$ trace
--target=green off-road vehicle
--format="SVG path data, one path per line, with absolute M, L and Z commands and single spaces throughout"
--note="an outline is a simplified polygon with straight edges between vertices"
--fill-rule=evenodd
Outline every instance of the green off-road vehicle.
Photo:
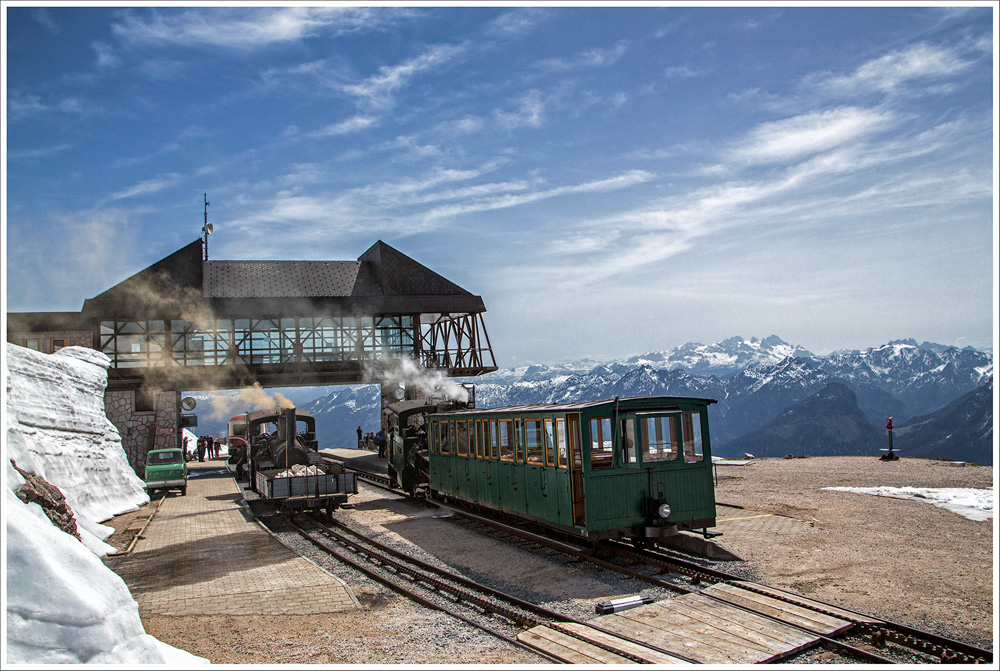
M 147 491 L 150 496 L 156 489 L 178 489 L 182 496 L 186 494 L 188 471 L 183 451 L 178 448 L 151 450 L 147 455 L 144 480 Z

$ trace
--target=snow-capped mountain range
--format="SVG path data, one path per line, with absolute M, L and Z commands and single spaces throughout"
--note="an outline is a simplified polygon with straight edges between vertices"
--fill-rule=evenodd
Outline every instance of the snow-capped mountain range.
M 777 418 L 787 407 L 805 400 L 832 383 L 843 384 L 855 397 L 858 408 L 875 428 L 882 430 L 886 418 L 892 416 L 899 427 L 911 418 L 932 414 L 967 393 L 992 382 L 992 352 L 899 340 L 864 350 L 841 350 L 821 357 L 772 335 L 764 339 L 735 337 L 708 345 L 689 343 L 675 348 L 608 362 L 591 358 L 557 365 L 534 365 L 505 369 L 467 380 L 476 384 L 476 405 L 486 407 L 647 395 L 674 395 L 717 399 L 711 410 L 713 445 L 717 454 L 726 454 L 725 445 Z M 366 431 L 376 431 L 379 424 L 378 388 L 369 384 L 336 388 L 328 395 L 301 406 L 317 417 L 317 432 L 326 447 L 353 445 L 357 426 Z M 796 452 L 792 444 L 783 453 Z M 812 403 L 812 412 L 823 404 Z

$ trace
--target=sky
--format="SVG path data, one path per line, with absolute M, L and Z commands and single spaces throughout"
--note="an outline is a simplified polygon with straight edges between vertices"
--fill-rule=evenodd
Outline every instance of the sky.
M 967 6 L 688 6 L 580 7 L 509 3 L 505 6 L 150 6 L 73 7 L 5 2 L 5 297 L 7 311 L 79 311 L 83 302 L 200 237 L 207 193 L 211 260 L 354 260 L 379 239 L 485 300 L 487 329 L 498 366 L 624 356 L 728 338 L 777 336 L 816 353 L 876 347 L 898 337 L 985 349 L 995 345 L 997 262 L 995 7 L 986 2 Z

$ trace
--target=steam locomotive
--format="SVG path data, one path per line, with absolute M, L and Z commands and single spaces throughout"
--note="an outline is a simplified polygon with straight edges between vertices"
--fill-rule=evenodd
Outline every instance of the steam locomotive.
M 343 465 L 324 458 L 319 452 L 315 429 L 315 420 L 308 412 L 291 408 L 276 408 L 247 413 L 246 418 L 248 445 L 242 447 L 230 460 L 235 462 L 238 480 L 248 474 L 250 488 L 263 498 L 279 504 L 284 508 L 326 508 L 330 515 L 333 509 L 346 502 L 349 495 L 357 493 L 356 474 L 344 472 Z

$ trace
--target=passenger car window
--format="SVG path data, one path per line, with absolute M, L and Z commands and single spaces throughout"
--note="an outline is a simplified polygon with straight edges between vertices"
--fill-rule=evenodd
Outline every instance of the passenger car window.
M 662 415 L 653 417 L 646 417 L 644 423 L 644 429 L 642 459 L 644 463 L 664 461 L 673 461 L 678 459 L 678 438 L 676 434 L 675 419 L 676 415 Z
M 528 419 L 524 421 L 525 427 L 525 437 L 526 459 L 527 463 L 540 464 L 544 463 L 542 428 L 542 421 L 539 419 Z
M 451 454 L 450 434 L 449 427 L 451 423 L 445 422 L 441 422 L 440 425 L 441 430 L 440 433 L 440 450 L 442 454 Z
M 514 456 L 513 447 L 513 441 L 512 420 L 498 420 L 498 427 L 499 449 L 499 459 L 507 461 L 512 461 Z
M 621 421 L 622 449 L 622 463 L 637 463 L 638 461 L 635 438 L 634 420 L 630 419 L 626 419 Z
M 554 453 L 556 449 L 554 430 L 554 421 L 550 418 L 544 419 L 545 445 L 545 461 L 547 466 L 553 466 L 555 458 Z
M 557 454 L 557 466 L 560 468 L 566 468 L 568 463 L 567 454 L 567 433 L 565 421 L 561 418 L 556 418 L 555 423 Z
M 611 429 L 611 420 L 608 416 L 603 418 L 592 418 L 590 422 L 591 444 L 591 469 L 605 469 L 613 467 L 613 437 Z
M 684 442 L 683 440 L 684 461 L 688 463 L 702 462 L 704 459 L 701 429 L 701 422 L 700 413 L 696 412 L 684 412 L 682 416 L 683 430 Z
M 457 422 L 456 430 L 457 452 L 458 456 L 465 456 L 469 454 L 469 437 L 468 424 L 465 420 Z
M 524 438 L 523 423 L 522 419 L 514 419 L 514 434 L 515 456 L 515 461 L 522 463 L 524 462 Z

